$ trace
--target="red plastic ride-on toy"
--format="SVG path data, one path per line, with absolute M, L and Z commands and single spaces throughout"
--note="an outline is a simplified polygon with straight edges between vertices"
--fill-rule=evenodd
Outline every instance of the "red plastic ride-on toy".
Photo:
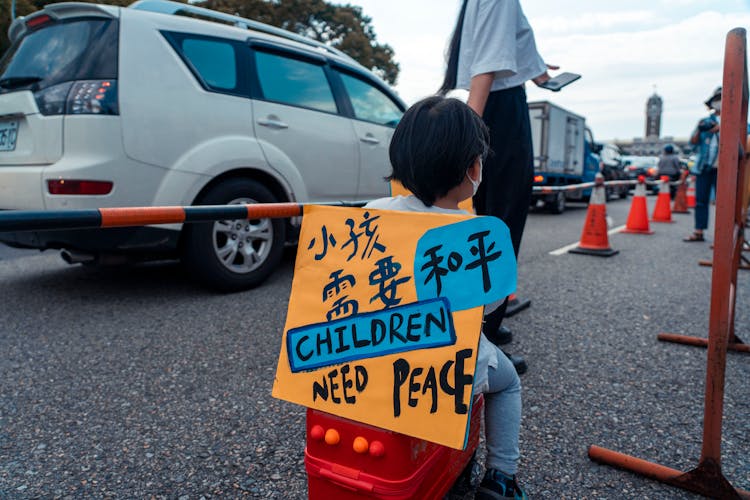
M 307 410 L 305 462 L 308 479 L 308 499 L 341 500 L 368 498 L 397 499 L 439 499 L 444 497 L 459 480 L 468 482 L 475 463 L 473 458 L 479 442 L 480 424 L 484 403 L 483 395 L 474 397 L 471 412 L 470 429 L 465 450 L 458 450 L 311 409 Z

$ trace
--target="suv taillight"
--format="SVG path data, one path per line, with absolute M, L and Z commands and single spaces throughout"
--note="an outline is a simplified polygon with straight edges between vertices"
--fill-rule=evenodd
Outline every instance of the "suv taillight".
M 117 80 L 82 80 L 62 83 L 34 92 L 34 96 L 40 111 L 43 115 L 66 115 L 86 114 L 119 115 Z
M 74 180 L 56 179 L 47 181 L 48 190 L 51 195 L 108 195 L 112 190 L 113 186 L 113 182 L 109 181 L 81 180 Z

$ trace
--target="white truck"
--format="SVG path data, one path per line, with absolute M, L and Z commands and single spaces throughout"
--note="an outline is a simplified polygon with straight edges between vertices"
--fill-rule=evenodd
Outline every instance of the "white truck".
M 596 173 L 600 171 L 599 160 L 591 147 L 595 148 L 591 131 L 586 126 L 584 117 L 569 111 L 548 101 L 538 101 L 528 103 L 531 126 L 534 160 L 534 186 L 563 186 L 593 181 Z M 591 188 L 583 190 L 569 191 L 559 191 L 549 194 L 535 192 L 531 201 L 536 205 L 542 204 L 553 213 L 563 213 L 567 200 L 585 200 L 590 196 Z

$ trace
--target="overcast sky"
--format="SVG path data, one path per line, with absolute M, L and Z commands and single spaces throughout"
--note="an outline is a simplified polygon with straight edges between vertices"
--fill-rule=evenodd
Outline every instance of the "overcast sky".
M 529 101 L 549 100 L 585 117 L 597 140 L 629 139 L 644 136 L 646 99 L 656 90 L 663 100 L 662 136 L 687 137 L 698 118 L 707 113 L 703 102 L 721 83 L 724 47 L 727 32 L 736 27 L 750 28 L 750 0 L 521 0 L 522 7 L 535 33 L 539 51 L 548 63 L 559 65 L 562 71 L 581 73 L 581 79 L 557 93 L 527 86 Z M 396 90 L 408 104 L 433 93 L 442 81 L 444 66 L 444 52 L 460 6 L 460 0 L 349 0 L 353 4 L 361 6 L 365 15 L 370 16 L 379 41 L 393 46 L 401 70 Z

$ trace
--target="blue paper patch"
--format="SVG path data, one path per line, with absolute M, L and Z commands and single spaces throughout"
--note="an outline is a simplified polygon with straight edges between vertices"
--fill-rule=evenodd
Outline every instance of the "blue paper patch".
M 468 220 L 431 229 L 420 238 L 415 255 L 414 274 L 418 300 L 422 301 L 437 297 L 447 297 L 452 311 L 464 310 L 488 304 L 504 298 L 516 290 L 516 261 L 508 227 L 497 217 L 476 217 Z

